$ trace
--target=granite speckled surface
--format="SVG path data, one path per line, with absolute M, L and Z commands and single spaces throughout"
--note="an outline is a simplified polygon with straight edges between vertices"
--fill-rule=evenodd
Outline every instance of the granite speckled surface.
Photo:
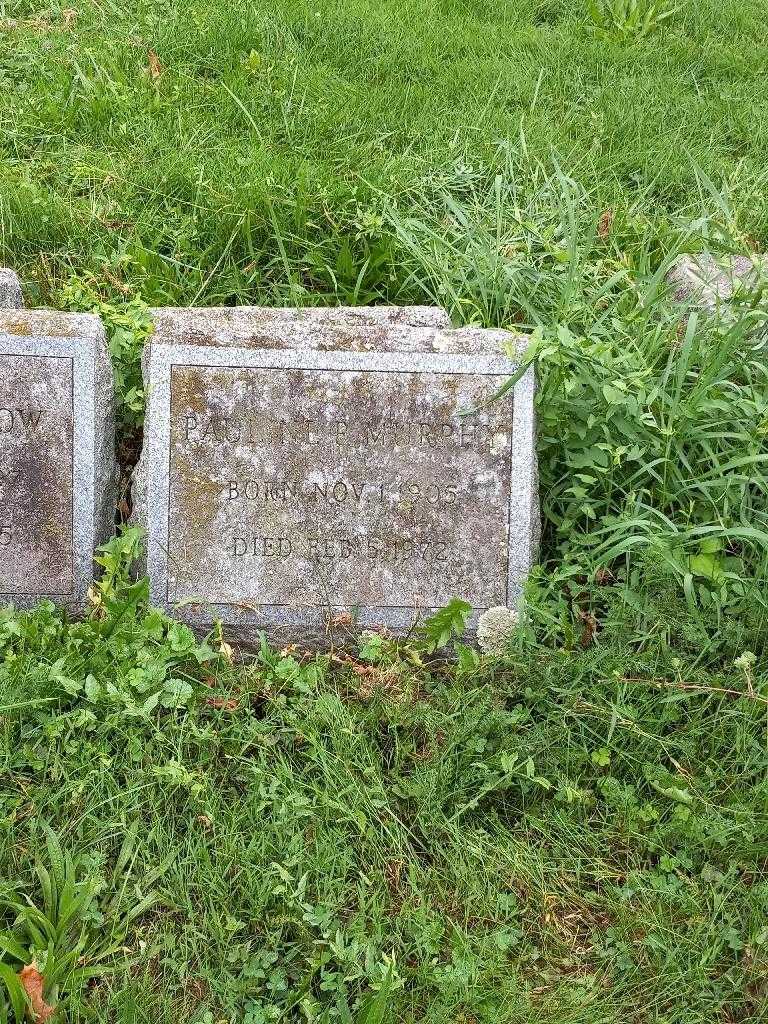
M 538 542 L 533 371 L 528 370 L 512 391 L 495 401 L 490 400 L 517 367 L 526 341 L 506 332 L 432 327 L 422 312 L 364 313 L 365 320 L 351 319 L 351 311 L 245 310 L 215 311 L 157 311 L 144 366 L 148 397 L 144 452 L 134 480 L 135 518 L 148 529 L 148 564 L 153 602 L 195 625 L 222 619 L 246 642 L 263 629 L 277 639 L 325 642 L 333 621 L 402 631 L 455 596 L 469 600 L 477 615 L 488 606 L 517 603 Z
M 0 268 L 0 308 L 21 308 L 23 305 L 23 300 L 21 287 L 18 276 L 12 270 L 5 268 Z
M 331 307 L 238 307 L 172 307 L 151 309 L 149 314 L 154 326 L 153 334 L 156 339 L 175 339 L 182 343 L 236 345 L 248 345 L 263 335 L 263 327 L 268 327 L 267 340 L 271 336 L 271 332 L 283 325 L 293 330 L 314 329 L 337 325 L 348 328 L 405 326 L 443 329 L 452 326 L 447 312 L 441 308 L 422 306 L 400 307 L 389 306 Z
M 113 533 L 117 476 L 114 455 L 114 404 L 112 371 L 101 321 L 93 315 L 0 309 L 0 601 L 27 608 L 48 597 L 74 612 L 84 609 L 93 574 L 93 550 Z

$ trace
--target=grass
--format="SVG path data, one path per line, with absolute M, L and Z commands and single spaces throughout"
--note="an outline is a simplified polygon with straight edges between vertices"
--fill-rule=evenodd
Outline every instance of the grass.
M 746 579 L 762 583 L 768 574 L 768 479 L 765 474 L 768 383 L 762 336 L 766 319 L 765 282 L 719 316 L 708 317 L 669 300 L 664 273 L 680 252 L 705 246 L 737 252 L 742 244 L 729 200 L 704 178 L 713 214 L 696 218 L 681 212 L 658 225 L 643 212 L 643 196 L 620 214 L 601 215 L 591 196 L 559 169 L 534 168 L 534 184 L 519 184 L 528 166 L 504 150 L 491 173 L 473 175 L 415 197 L 407 213 L 389 210 L 387 217 L 397 240 L 399 263 L 410 282 L 435 303 L 446 305 L 456 321 L 505 325 L 530 332 L 530 357 L 538 364 L 539 465 L 547 563 L 557 578 L 576 583 L 607 570 L 629 583 L 635 554 L 652 547 L 663 554 L 685 588 L 691 602 L 701 601 L 749 618 L 758 608 L 757 630 L 764 628 L 766 606 L 753 589 Z
M 457 641 L 434 657 L 424 636 L 401 645 L 364 640 L 355 658 L 263 650 L 255 664 L 238 664 L 219 629 L 204 641 L 146 607 L 146 583 L 128 577 L 139 539 L 130 531 L 101 555 L 104 574 L 87 621 L 69 624 L 52 606 L 0 615 L 0 1022 L 22 964 L 35 962 L 64 1018 L 125 1024 L 311 1022 L 322 1024 L 535 1024 L 756 1024 L 766 1018 L 768 628 L 768 421 L 764 285 L 709 318 L 673 303 L 662 285 L 667 266 L 682 251 L 746 252 L 766 240 L 765 121 L 761 109 L 766 52 L 760 3 L 704 0 L 673 10 L 647 2 L 413 2 L 115 3 L 1 4 L 0 257 L 23 273 L 30 301 L 101 312 L 109 328 L 127 459 L 141 425 L 143 397 L 138 363 L 151 303 L 430 301 L 446 306 L 455 320 L 526 331 L 538 370 L 543 547 L 520 627 L 503 657 L 483 659 Z
M 232 668 L 212 650 L 196 652 L 203 668 L 181 669 L 195 696 L 177 709 L 144 708 L 127 698 L 139 665 L 168 665 L 169 647 L 192 663 L 190 639 L 136 602 L 113 631 L 109 614 L 62 630 L 50 608 L 0 622 L 4 693 L 1 857 L 8 893 L 42 899 L 32 859 L 49 862 L 47 822 L 96 896 L 83 924 L 81 970 L 97 975 L 89 987 L 63 979 L 70 1019 L 136 1022 L 308 1020 L 365 1021 L 366 1001 L 387 978 L 390 994 L 381 1021 L 642 1022 L 761 1021 L 768 1007 L 765 859 L 766 675 L 706 614 L 693 614 L 663 564 L 647 564 L 644 589 L 630 603 L 621 588 L 608 588 L 599 642 L 584 649 L 561 630 L 557 646 L 537 644 L 531 630 L 520 634 L 505 659 L 481 662 L 463 656 L 457 669 L 434 659 L 415 669 L 413 648 L 378 652 L 377 660 L 303 659 L 267 650 L 250 669 Z M 77 678 L 109 678 L 114 688 L 62 684 L 73 664 L 84 662 Z M 531 591 L 532 623 L 551 606 L 545 592 Z M 115 947 L 107 974 L 98 964 L 104 948 Z M 126 925 L 125 913 L 142 900 L 148 907 Z M 40 668 L 56 662 L 57 684 Z
M 53 607 L 0 613 L 0 865 L 0 910 L 8 964 L 36 963 L 71 1021 L 160 1022 L 514 1022 L 680 1024 L 763 1021 L 768 1007 L 766 983 L 768 695 L 765 583 L 764 373 L 752 299 L 730 317 L 688 319 L 637 272 L 618 275 L 596 255 L 575 202 L 562 196 L 519 238 L 513 259 L 538 268 L 540 310 L 557 309 L 573 268 L 579 268 L 579 303 L 563 306 L 564 322 L 539 328 L 536 355 L 542 377 L 540 458 L 546 527 L 542 567 L 530 581 L 524 620 L 502 658 L 483 658 L 454 641 L 456 662 L 427 653 L 440 628 L 400 645 L 364 638 L 356 658 L 263 650 L 255 664 L 236 664 L 220 630 L 199 644 L 188 629 L 146 608 L 147 586 L 128 577 L 140 538 L 131 530 L 108 547 L 91 617 L 67 624 Z M 504 179 L 490 189 L 479 180 L 452 212 L 466 227 L 436 244 L 424 208 L 390 220 L 412 277 L 481 308 L 499 265 L 485 239 Z M 88 900 L 81 914 L 64 918 L 42 883 L 56 872 L 50 832 L 71 860 L 72 891 Z M 541 236 L 559 248 L 565 223 L 577 232 L 568 265 L 538 251 Z M 603 465 L 602 452 L 617 453 L 628 430 L 637 449 Z M 458 247 L 468 238 L 488 255 L 488 267 Z M 508 301 L 524 309 L 526 283 Z M 543 215 L 561 218 L 548 234 Z
M 634 204 L 639 188 L 656 217 L 688 205 L 697 188 L 695 166 L 737 194 L 745 232 L 765 241 L 768 223 L 764 184 L 763 69 L 768 58 L 760 0 L 688 0 L 647 35 L 623 35 L 620 18 L 609 18 L 606 33 L 588 5 L 568 0 L 439 0 L 350 0 L 209 4 L 193 2 L 34 3 L 4 0 L 0 45 L 0 80 L 4 92 L 0 186 L 0 255 L 36 284 L 33 298 L 54 299 L 71 275 L 95 271 L 102 287 L 127 285 L 151 304 L 280 300 L 286 283 L 278 239 L 291 235 L 287 256 L 313 295 L 333 300 L 351 291 L 370 253 L 357 230 L 377 216 L 383 196 L 404 204 L 444 167 L 482 167 L 492 160 L 500 141 L 527 151 L 534 163 L 557 153 L 571 175 L 589 188 L 601 208 Z M 371 265 L 363 275 L 362 301 L 397 292 L 397 283 Z

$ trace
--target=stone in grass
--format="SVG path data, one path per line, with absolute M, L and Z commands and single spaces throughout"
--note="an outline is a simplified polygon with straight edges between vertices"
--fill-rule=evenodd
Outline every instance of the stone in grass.
M 18 276 L 12 270 L 5 268 L 0 268 L 0 309 L 17 309 L 23 307 L 23 299 L 21 287 Z
M 114 523 L 116 480 L 114 453 L 112 371 L 101 321 L 93 315 L 3 309 L 0 313 L 0 602 L 27 608 L 48 597 L 74 612 L 85 609 L 88 589 L 93 580 L 93 551 L 111 535 Z
M 507 652 L 515 634 L 519 623 L 519 609 L 503 606 L 491 607 L 483 612 L 479 619 L 477 627 L 477 639 L 478 645 L 483 652 L 490 655 L 502 655 Z
M 472 626 L 487 607 L 516 605 L 535 555 L 538 534 L 533 371 L 527 370 L 513 389 L 492 400 L 518 366 L 525 342 L 506 332 L 412 326 L 404 313 L 397 320 L 353 321 L 343 312 L 256 314 L 249 331 L 247 311 L 228 311 L 235 330 L 196 312 L 193 331 L 186 333 L 191 311 L 159 311 L 145 357 L 145 379 L 148 395 L 144 456 L 136 478 L 137 518 L 148 530 L 148 566 L 153 602 L 193 624 L 228 623 L 241 643 L 253 640 L 263 628 L 276 640 L 326 641 L 333 623 L 402 632 L 456 596 L 473 605 Z
M 718 257 L 706 253 L 697 256 L 683 255 L 673 264 L 666 276 L 667 283 L 673 290 L 674 298 L 680 302 L 692 302 L 707 312 L 713 312 L 726 305 L 735 297 L 742 294 L 747 295 L 768 284 L 768 256 L 756 255 L 751 257 L 726 255 Z

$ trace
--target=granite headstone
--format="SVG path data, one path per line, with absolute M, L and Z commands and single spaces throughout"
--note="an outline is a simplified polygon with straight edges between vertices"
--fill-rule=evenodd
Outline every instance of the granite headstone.
M 47 597 L 75 612 L 84 608 L 93 578 L 93 551 L 111 535 L 114 522 L 116 481 L 114 454 L 112 372 L 101 320 L 92 315 L 0 309 L 0 602 L 27 608 Z
M 516 604 L 535 555 L 538 524 L 532 370 L 500 398 L 494 397 L 518 366 L 523 341 L 504 331 L 448 328 L 441 310 L 281 310 L 155 310 L 154 330 L 145 354 L 145 379 L 148 395 L 144 453 L 135 481 L 136 518 L 148 531 L 148 568 L 153 602 L 192 623 L 206 624 L 216 619 L 240 628 L 244 640 L 263 629 L 289 638 L 320 639 L 335 620 L 401 631 L 456 596 L 471 602 L 476 618 L 485 608 Z

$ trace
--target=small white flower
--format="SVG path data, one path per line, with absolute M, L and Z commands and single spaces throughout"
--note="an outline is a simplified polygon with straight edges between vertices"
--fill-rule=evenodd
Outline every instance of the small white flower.
M 756 655 L 750 651 L 746 651 L 734 660 L 734 665 L 739 668 L 740 668 L 747 673 L 756 662 Z
M 496 655 L 504 653 L 513 637 L 519 620 L 518 612 L 514 609 L 503 606 L 496 606 L 486 610 L 479 618 L 477 630 L 477 641 L 480 648 L 485 654 Z

